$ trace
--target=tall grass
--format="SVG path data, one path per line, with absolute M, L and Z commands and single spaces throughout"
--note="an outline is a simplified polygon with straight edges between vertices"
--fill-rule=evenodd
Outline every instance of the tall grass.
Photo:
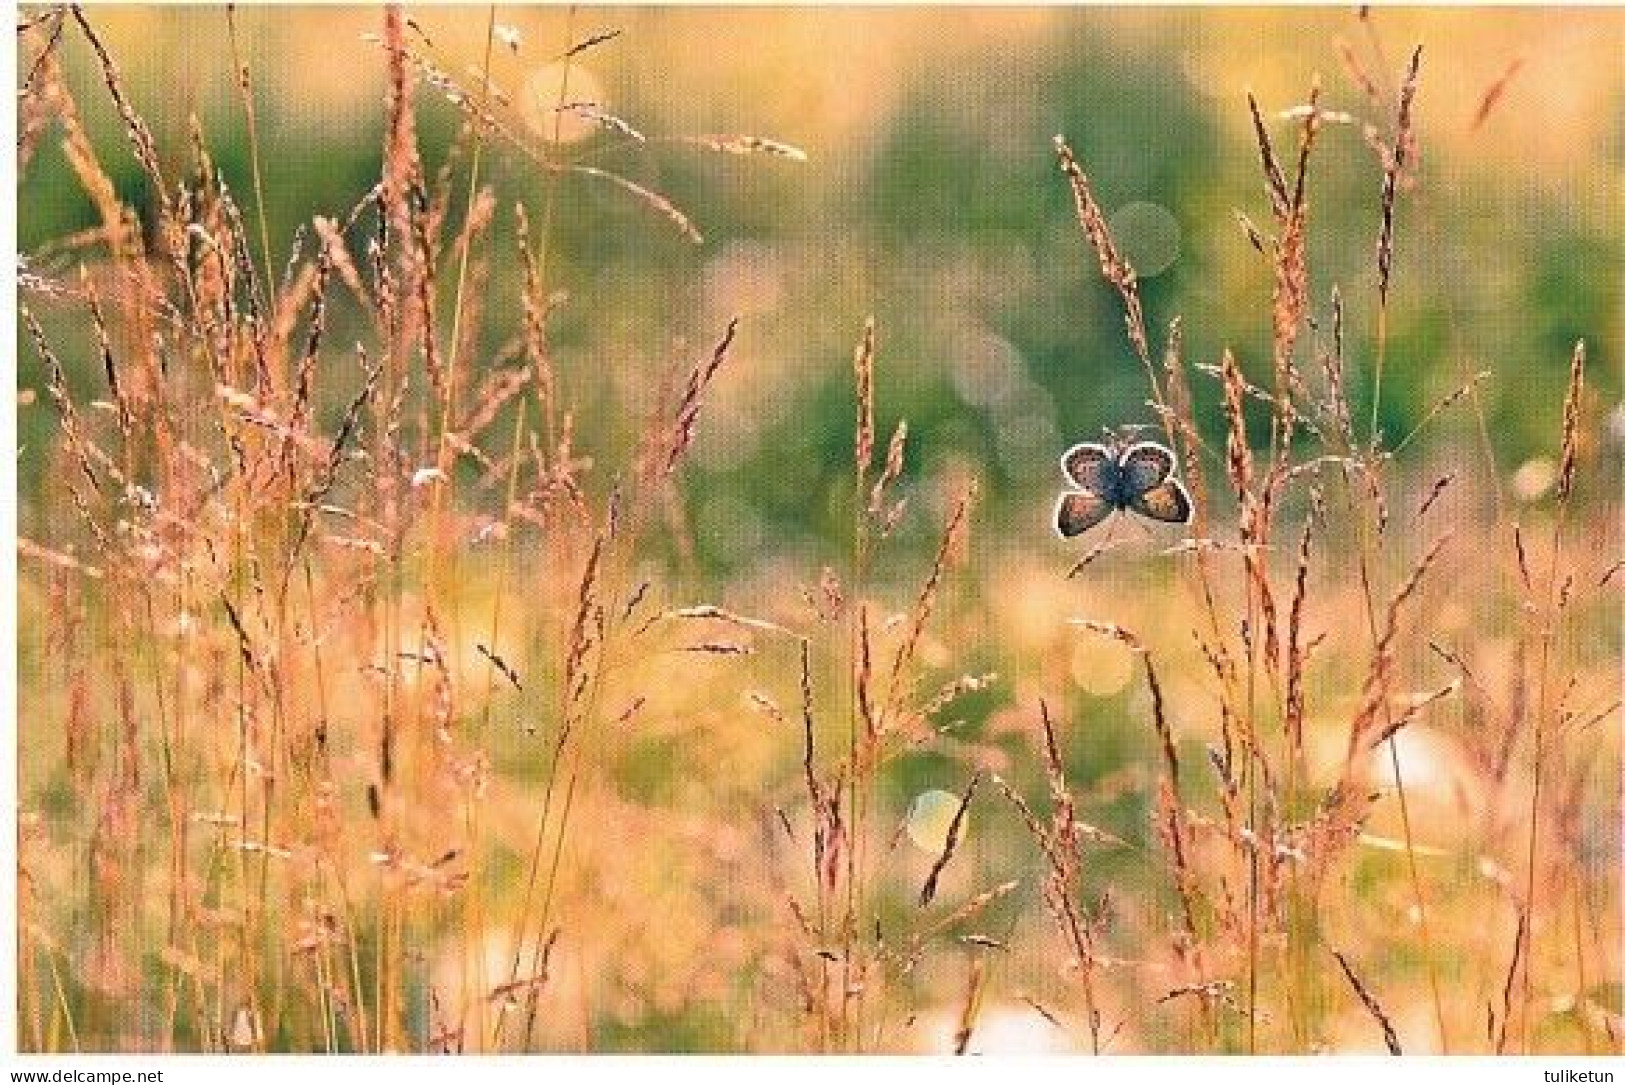
M 550 52 L 564 68 L 549 132 L 525 129 L 492 74 L 503 30 L 493 7 L 472 86 L 394 6 L 369 44 L 388 84 L 378 180 L 343 208 L 314 208 L 294 238 L 272 237 L 265 207 L 281 182 L 261 143 L 254 79 L 225 15 L 251 175 L 226 177 L 195 120 L 184 162 L 160 152 L 91 16 L 73 6 L 45 11 L 23 27 L 20 166 L 57 143 L 99 221 L 29 262 L 20 283 L 25 385 L 42 387 L 56 426 L 22 461 L 45 479 L 41 511 L 19 543 L 25 667 L 20 709 L 19 1036 L 28 1050 L 459 1052 L 648 1046 L 829 1052 L 972 1051 L 1013 1014 L 1035 1043 L 1081 1051 L 1619 1050 L 1617 867 L 1596 860 L 1596 824 L 1618 816 L 1613 659 L 1595 649 L 1618 568 L 1575 542 L 1604 523 L 1586 491 L 1596 450 L 1583 344 L 1554 424 L 1552 501 L 1511 508 L 1489 455 L 1433 475 L 1408 462 L 1486 378 L 1472 374 L 1397 442 L 1378 430 L 1383 368 L 1429 361 L 1388 355 L 1389 295 L 1408 289 L 1403 248 L 1428 92 L 1419 49 L 1398 80 L 1355 80 L 1394 121 L 1365 128 L 1376 157 L 1372 283 L 1321 284 L 1312 265 L 1316 147 L 1350 128 L 1312 86 L 1305 104 L 1275 112 L 1249 97 L 1270 228 L 1240 218 L 1271 284 L 1256 302 L 1270 356 L 1190 360 L 1178 316 L 1152 313 L 1081 158 L 1058 136 L 1059 172 L 1146 379 L 1147 402 L 1195 502 L 1187 533 L 1143 544 L 1119 524 L 1079 559 L 1022 579 L 1033 559 L 982 537 L 975 472 L 922 482 L 920 449 L 888 398 L 898 376 L 882 324 L 866 321 L 853 348 L 848 539 L 764 580 L 705 585 L 684 573 L 686 467 L 717 394 L 751 376 L 750 321 L 731 319 L 638 390 L 645 416 L 622 447 L 586 447 L 588 358 L 553 341 L 565 295 L 556 257 L 564 185 L 594 185 L 653 211 L 649 226 L 698 242 L 702 217 L 563 141 L 567 113 L 635 142 L 799 162 L 798 148 L 756 135 L 651 136 L 570 92 L 571 60 L 615 37 L 569 20 Z M 1064 660 L 1129 658 L 1131 749 L 1120 773 L 1083 722 Z M 94 145 L 61 56 L 82 48 L 129 146 Z M 451 108 L 461 127 L 444 161 L 426 162 L 416 127 L 428 108 Z M 539 213 L 493 188 L 496 155 L 542 174 Z M 135 207 L 103 162 L 133 153 L 150 200 Z M 954 799 L 942 825 L 922 826 L 921 774 Z M 1351 350 L 1347 326 L 1373 324 L 1371 357 Z M 930 534 L 924 561 L 898 540 L 906 529 Z M 1036 642 L 1015 611 L 1040 613 Z

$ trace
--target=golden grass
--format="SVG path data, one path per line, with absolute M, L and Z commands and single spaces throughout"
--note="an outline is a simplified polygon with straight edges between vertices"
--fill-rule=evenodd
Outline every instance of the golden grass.
M 313 216 L 276 280 L 251 77 L 232 40 L 232 65 L 252 146 L 255 236 L 196 127 L 190 162 L 168 174 L 90 17 L 70 6 L 25 28 L 24 162 L 53 125 L 101 224 L 80 240 L 78 283 L 26 276 L 21 316 L 58 423 L 55 442 L 24 461 L 47 476 L 47 537 L 19 540 L 25 666 L 20 738 L 19 1033 L 27 1050 L 454 1052 L 608 1048 L 619 1028 L 678 1022 L 642 1042 L 744 1050 L 968 1052 L 993 1009 L 1018 1013 L 1054 1045 L 1082 1051 L 1620 1050 L 1618 859 L 1596 860 L 1597 832 L 1618 822 L 1615 661 L 1603 650 L 1615 564 L 1573 543 L 1606 519 L 1584 501 L 1595 413 L 1578 344 L 1559 424 L 1554 502 L 1509 519 L 1491 462 L 1427 477 L 1398 458 L 1426 447 L 1434 419 L 1474 396 L 1475 375 L 1397 443 L 1376 430 L 1401 197 L 1416 183 L 1413 113 L 1425 84 L 1414 52 L 1380 153 L 1374 359 L 1345 354 L 1343 290 L 1311 281 L 1311 159 L 1322 119 L 1313 87 L 1289 176 L 1250 98 L 1273 235 L 1244 223 L 1271 272 L 1269 388 L 1256 386 L 1230 350 L 1213 367 L 1187 364 L 1176 318 L 1156 365 L 1137 276 L 1113 239 L 1084 165 L 1058 136 L 1060 170 L 1194 499 L 1188 537 L 1173 546 L 1099 542 L 1067 571 L 978 538 L 977 479 L 950 486 L 929 564 L 917 571 L 895 537 L 913 444 L 900 419 L 876 468 L 889 372 L 881 329 L 867 321 L 854 347 L 851 549 L 824 567 L 739 584 L 702 603 L 659 545 L 687 535 L 680 481 L 713 392 L 750 365 L 737 318 L 659 387 L 633 448 L 580 450 L 571 377 L 552 345 L 555 185 L 567 176 L 616 186 L 697 242 L 694 220 L 650 185 L 571 158 L 560 133 L 571 61 L 611 35 L 567 36 L 553 141 L 525 136 L 490 83 L 492 13 L 479 88 L 466 89 L 395 7 L 377 37 L 389 87 L 379 180 L 341 217 Z M 100 165 L 54 54 L 69 31 L 82 35 L 154 194 L 153 208 L 128 207 Z M 1127 765 L 1106 775 L 1068 705 L 1077 653 L 1127 653 Z M 926 753 L 961 799 L 940 851 L 920 858 L 901 848 L 900 779 Z M 450 158 L 431 173 L 414 132 L 422 89 L 453 100 L 464 123 Z M 493 191 L 480 162 L 497 153 L 534 162 L 550 181 L 540 218 Z M 726 154 L 806 155 L 772 138 L 671 137 Z M 519 266 L 516 306 L 488 296 L 498 257 Z M 970 697 L 1000 697 L 979 729 L 952 718 Z M 359 313 L 360 343 L 333 343 L 340 302 Z M 96 372 L 107 401 L 73 395 L 68 372 Z M 1213 375 L 1221 409 L 1204 415 L 1190 373 Z M 1363 440 L 1351 420 L 1368 379 L 1374 423 Z M 1495 519 L 1476 521 L 1471 492 L 1495 492 Z M 83 343 L 46 329 L 85 319 Z M 612 134 L 660 143 L 605 114 Z M 1345 46 L 1368 94 L 1385 96 Z

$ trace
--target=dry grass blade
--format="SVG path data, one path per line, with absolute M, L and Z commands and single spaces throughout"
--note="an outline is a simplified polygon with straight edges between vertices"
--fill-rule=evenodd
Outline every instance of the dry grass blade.
M 1039 705 L 1045 770 L 1051 798 L 1052 812 L 1049 835 L 1060 848 L 1070 851 L 1073 837 L 1078 827 L 1075 815 L 1075 804 L 1067 784 L 1064 763 L 1051 719 L 1047 702 L 1041 699 Z
M 966 992 L 960 1013 L 954 1040 L 954 1055 L 966 1055 L 980 1010 L 985 980 L 985 966 L 979 954 L 971 959 Z
M 1553 769 L 1548 764 L 1562 754 L 1560 735 L 1563 719 L 1561 695 L 1557 700 L 1556 720 L 1548 720 L 1551 659 L 1572 577 L 1558 585 L 1578 454 L 1586 356 L 1584 340 L 1577 341 L 1572 354 L 1563 411 L 1560 464 L 1556 489 L 1558 510 L 1552 521 L 1544 601 L 1538 607 L 1544 611 L 1535 679 L 1534 726 L 1523 908 L 1526 928 L 1534 928 L 1542 883 L 1538 870 L 1542 825 L 1542 797 Z M 1522 1017 L 1525 1052 L 1530 1052 L 1534 1032 L 1535 958 L 1532 950 L 1525 953 L 1522 986 Z M 1519 564 L 1526 591 L 1532 592 L 1521 533 L 1514 528 Z M 1532 597 L 1528 604 L 1535 609 Z
M 1233 996 L 1236 985 L 1233 980 L 1215 980 L 1198 983 L 1180 985 L 1165 992 L 1154 1000 L 1159 1006 L 1181 998 L 1195 997 L 1207 1002 L 1222 1002 L 1228 1005 L 1235 1005 Z
M 1306 517 L 1300 538 L 1297 567 L 1288 614 L 1287 651 L 1287 686 L 1284 713 L 1284 723 L 1290 749 L 1301 764 L 1304 758 L 1303 727 L 1305 712 L 1305 671 L 1306 655 L 1303 632 L 1305 609 L 1308 593 L 1308 575 L 1314 524 L 1314 517 Z
M 1226 448 L 1226 468 L 1234 491 L 1243 508 L 1243 541 L 1248 542 L 1258 541 L 1249 534 L 1246 509 L 1252 501 L 1253 473 L 1253 460 L 1250 442 L 1247 433 L 1244 400 L 1248 386 L 1231 352 L 1227 349 L 1222 357 L 1220 374 L 1224 409 L 1228 425 Z
M 1247 98 L 1272 211 L 1278 220 L 1285 221 L 1291 206 L 1286 181 L 1277 157 L 1256 99 L 1250 91 Z
M 1144 643 L 1133 631 L 1114 623 L 1092 619 L 1069 619 L 1068 624 L 1117 640 L 1136 652 L 1141 653 L 1146 651 Z
M 979 675 L 963 675 L 947 683 L 931 698 L 919 706 L 915 713 L 922 719 L 929 719 L 942 711 L 955 701 L 966 694 L 983 690 L 992 686 L 998 679 L 997 673 L 989 672 Z
M 1495 1054 L 1504 1054 L 1507 1046 L 1509 1029 L 1513 1014 L 1513 993 L 1525 950 L 1525 945 L 1529 935 L 1529 913 L 1526 906 L 1518 908 L 1518 921 L 1511 954 L 1502 989 L 1502 1010 L 1494 1038 Z
M 901 476 L 904 466 L 904 458 L 908 432 L 907 420 L 900 420 L 897 425 L 888 444 L 884 465 L 880 476 L 871 490 L 866 510 L 867 514 L 872 517 L 880 515 L 884 507 L 887 488 Z
M 1376 641 L 1364 686 L 1361 705 L 1350 730 L 1347 766 L 1351 766 L 1359 749 L 1366 746 L 1374 727 L 1388 702 L 1391 689 L 1395 642 L 1398 636 L 1401 616 L 1406 604 L 1416 595 L 1428 571 L 1433 567 L 1451 537 L 1447 534 L 1435 540 L 1390 601 L 1386 610 L 1381 632 Z
M 1070 567 L 1066 575 L 1067 579 L 1073 579 L 1088 566 L 1108 552 L 1121 545 L 1120 540 L 1108 540 L 1093 547 Z
M 613 40 L 621 35 L 623 31 L 619 29 L 610 29 L 591 34 L 586 38 L 572 45 L 555 59 L 559 61 L 568 60 L 597 46 Z
M 19 38 L 46 21 L 50 21 L 50 29 L 19 90 L 18 144 L 17 169 L 20 176 L 31 160 L 34 149 L 62 95 L 58 80 L 59 72 L 57 52 L 67 21 L 65 9 L 57 9 L 18 27 Z
M 1160 744 L 1167 779 L 1177 799 L 1180 782 L 1180 766 L 1172 728 L 1167 718 L 1163 693 L 1150 652 L 1144 652 L 1142 659 L 1148 690 L 1151 696 L 1153 722 Z
M 803 639 L 800 644 L 800 674 L 801 718 L 803 733 L 803 751 L 802 764 L 804 781 L 812 808 L 821 818 L 827 803 L 814 766 L 815 750 L 814 731 L 813 690 L 810 641 Z M 822 864 L 823 855 L 815 854 L 815 869 Z
M 1426 708 L 1439 701 L 1458 692 L 1462 685 L 1462 679 L 1456 679 L 1439 688 L 1416 697 L 1401 714 L 1385 723 L 1371 738 L 1370 747 L 1375 748 L 1420 718 Z
M 601 609 L 602 567 L 612 534 L 616 500 L 611 498 L 611 509 L 594 541 L 584 566 L 576 595 L 576 608 L 566 651 L 559 732 L 555 744 L 557 750 L 563 750 L 574 728 L 578 707 L 586 695 L 592 676 L 588 661 L 595 649 L 602 651 Z
M 1311 91 L 1308 113 L 1303 122 L 1293 190 L 1281 222 L 1281 235 L 1277 247 L 1272 305 L 1272 346 L 1276 412 L 1272 426 L 1272 443 L 1277 464 L 1286 461 L 1297 420 L 1295 401 L 1302 393 L 1302 380 L 1294 360 L 1299 331 L 1309 305 L 1309 284 L 1306 246 L 1307 214 L 1305 191 L 1309 159 L 1321 122 L 1319 103 L 1320 88 L 1317 82 Z
M 80 471 L 93 490 L 100 492 L 102 485 L 91 463 L 90 445 L 83 433 L 83 426 L 68 390 L 66 377 L 61 361 L 50 346 L 43 329 L 27 305 L 18 308 L 36 351 L 47 367 L 47 387 L 51 397 L 58 410 L 61 427 L 68 446 L 73 452 Z
M 755 653 L 755 648 L 751 645 L 738 642 L 710 641 L 684 647 L 682 650 L 691 653 L 730 656 L 738 656 L 751 655 Z
M 1533 593 L 1533 583 L 1531 570 L 1521 524 L 1513 523 L 1513 540 L 1517 566 L 1522 587 L 1526 593 Z
M 1345 956 L 1340 952 L 1333 949 L 1332 954 L 1339 964 L 1347 980 L 1366 1009 L 1381 1027 L 1386 1045 L 1390 1054 L 1397 1056 L 1403 1053 L 1391 1020 L 1374 995 L 1356 972 Z
M 1476 132 L 1481 128 L 1491 112 L 1502 98 L 1515 75 L 1521 70 L 1524 62 L 1522 57 L 1515 57 L 1485 91 L 1479 102 L 1469 126 L 1469 132 Z
M 1572 489 L 1579 445 L 1580 419 L 1584 390 L 1584 374 L 1586 359 L 1586 348 L 1583 340 L 1576 343 L 1571 359 L 1568 385 L 1563 408 L 1561 454 L 1556 493 L 1559 503 L 1567 502 Z
M 1341 448 L 1345 451 L 1352 450 L 1354 442 L 1352 416 L 1346 387 L 1344 361 L 1344 309 L 1340 287 L 1334 286 L 1331 291 L 1332 333 L 1330 346 L 1319 353 L 1326 386 L 1326 403 L 1323 410 L 1329 413 Z
M 761 619 L 751 618 L 712 604 L 702 604 L 663 613 L 660 617 L 670 619 L 699 620 L 712 620 L 739 627 L 768 633 L 795 635 L 793 631 L 782 625 Z
M 888 715 L 893 715 L 903 691 L 903 676 L 916 654 L 924 628 L 933 610 L 943 577 L 953 556 L 962 543 L 962 538 L 967 529 L 968 514 L 977 492 L 974 482 L 956 502 L 947 522 L 930 572 L 922 588 L 909 617 L 906 632 L 894 658 L 889 678 L 886 705 Z
M 60 569 L 75 572 L 92 579 L 99 579 L 104 575 L 101 569 L 83 562 L 73 555 L 42 546 L 20 535 L 17 539 L 17 556 L 39 561 Z
M 736 336 L 739 321 L 737 317 L 730 320 L 723 336 L 714 348 L 709 358 L 695 366 L 691 373 L 682 398 L 678 405 L 670 446 L 663 467 L 663 475 L 670 477 L 693 439 L 695 425 L 702 407 L 704 395 L 727 356 Z
M 1431 406 L 1411 432 L 1396 445 L 1389 454 L 1393 456 L 1399 455 L 1414 439 L 1427 426 L 1440 414 L 1475 392 L 1478 386 L 1492 375 L 1490 371 L 1486 370 L 1477 373 Z
M 758 154 L 801 162 L 809 160 L 807 154 L 799 148 L 784 142 L 763 137 L 748 135 L 677 136 L 677 141 L 692 144 L 717 152 L 741 156 Z
M 587 120 L 640 144 L 648 143 L 648 137 L 626 120 L 603 109 L 594 102 L 571 102 L 555 107 L 555 111 L 569 113 Z
M 865 321 L 863 336 L 854 352 L 853 366 L 856 384 L 856 402 L 857 416 L 854 457 L 859 489 L 863 488 L 867 474 L 872 465 L 876 440 L 874 386 L 875 330 L 874 320 L 872 316 Z
M 515 995 L 524 994 L 533 999 L 550 978 L 550 962 L 552 954 L 561 933 L 560 929 L 555 927 L 549 934 L 541 946 L 538 961 L 539 967 L 534 975 L 499 985 L 492 989 L 488 996 L 491 1001 L 502 1002 L 515 1002 Z
M 1269 255 L 1270 245 L 1254 223 L 1245 213 L 1238 209 L 1233 212 L 1236 221 L 1252 248 L 1261 255 Z
M 1420 520 L 1429 511 L 1455 479 L 1457 474 L 1451 472 L 1440 477 L 1434 482 L 1425 498 L 1418 507 L 1414 518 Z
M 358 345 L 358 352 L 366 377 L 364 384 L 347 406 L 323 467 L 305 495 L 304 503 L 306 510 L 302 517 L 300 529 L 285 565 L 285 576 L 291 573 L 295 560 L 302 551 L 314 522 L 312 512 L 321 505 L 334 488 L 351 440 L 359 431 L 363 409 L 373 400 L 383 373 L 383 361 L 373 365 L 368 364 L 365 351 Z
M 1417 46 L 1413 53 L 1400 94 L 1394 141 L 1385 166 L 1381 197 L 1381 226 L 1377 250 L 1379 305 L 1386 310 L 1392 269 L 1394 238 L 1394 213 L 1399 180 L 1409 158 L 1412 144 L 1413 104 L 1419 81 L 1422 46 Z
M 604 180 L 610 182 L 633 196 L 673 224 L 686 239 L 697 245 L 703 243 L 703 236 L 690 218 L 667 197 L 641 184 L 614 172 L 597 167 L 577 164 L 567 167 L 569 172 Z
M 1057 135 L 1053 141 L 1063 169 L 1072 190 L 1076 216 L 1097 254 L 1102 275 L 1117 291 L 1122 299 L 1129 338 L 1149 377 L 1155 400 L 1161 403 L 1162 395 L 1150 354 L 1136 272 L 1120 252 L 1111 234 L 1104 214 L 1095 198 L 1088 180 L 1064 137 Z
M 1294 360 L 1294 353 L 1303 316 L 1307 309 L 1309 288 L 1305 244 L 1305 208 L 1296 203 L 1287 218 L 1278 248 L 1272 314 L 1273 331 L 1272 340 L 1275 415 L 1272 421 L 1273 443 L 1278 459 L 1286 456 L 1297 420 L 1297 413 L 1294 401 L 1303 384 Z
M 524 688 L 516 671 L 509 663 L 482 643 L 476 643 L 475 648 L 515 689 L 520 691 Z
M 1609 497 L 1612 422 L 1587 292 L 1561 313 L 1532 314 L 1494 350 L 1521 359 L 1556 316 L 1576 331 L 1500 396 L 1477 463 L 1458 414 L 1478 401 L 1485 331 L 1459 315 L 1544 298 L 1527 245 L 1506 245 L 1504 274 L 1472 264 L 1487 237 L 1518 238 L 1519 221 L 1450 234 L 1472 208 L 1504 213 L 1507 178 L 1468 168 L 1522 64 L 1502 53 L 1464 93 L 1447 176 L 1491 185 L 1461 206 L 1394 206 L 1420 183 L 1419 52 L 1388 57 L 1362 12 L 1347 114 L 1314 86 L 1280 110 L 1237 100 L 1239 129 L 1185 148 L 1158 177 L 1127 177 L 1111 123 L 1037 146 L 1084 282 L 1150 375 L 1057 388 L 1053 292 L 1022 231 L 945 229 L 905 244 L 922 183 L 988 154 L 911 156 L 871 200 L 820 170 L 789 203 L 734 176 L 807 159 L 726 106 L 726 80 L 678 34 L 642 107 L 653 117 L 692 82 L 701 135 L 643 132 L 579 62 L 619 35 L 561 9 L 552 42 L 489 13 L 444 35 L 394 3 L 373 14 L 341 87 L 278 44 L 350 31 L 354 16 L 218 12 L 142 27 L 94 7 L 45 3 L 19 20 L 18 197 L 31 251 L 19 255 L 19 516 L 18 1037 L 30 1049 L 513 1054 L 678 1041 L 852 1054 L 998 1047 L 1008 1025 L 1042 1046 L 1291 1053 L 1330 1043 L 1450 1046 L 1547 1053 L 1616 1046 L 1625 1030 L 1608 977 L 1621 935 L 1606 844 L 1618 815 L 1611 611 L 1624 580 Z M 1023 476 L 1065 426 L 1104 423 L 1106 453 L 1068 451 L 1067 474 L 1119 506 L 1155 473 L 1186 490 L 1189 524 L 1148 495 L 1051 565 Z M 876 320 L 836 328 L 835 366 L 854 382 L 829 434 L 829 387 L 796 359 L 823 352 L 829 314 L 900 283 L 907 422 L 881 398 Z M 260 144 L 272 91 L 282 119 L 361 101 L 352 139 L 321 143 L 328 184 L 302 187 Z M 968 98 L 966 123 L 1007 127 L 1056 78 L 1090 94 L 1129 72 L 1119 57 L 1081 85 L 1060 58 L 1011 53 L 1015 99 Z M 1382 289 L 1351 317 L 1319 261 L 1381 211 Z M 197 102 L 143 119 L 166 41 L 198 31 Z M 717 183 L 746 230 L 697 263 L 687 202 Z M 1175 183 L 1205 151 L 1241 153 L 1267 198 Z M 1382 401 L 1388 302 L 1403 316 L 1404 394 Z M 1146 310 L 1183 299 L 1202 310 L 1200 337 L 1169 312 L 1153 359 Z M 1324 170 L 1369 153 L 1363 210 Z M 1529 455 L 1509 414 L 1550 419 L 1546 458 Z M 1205 212 L 1234 265 L 1193 266 Z M 1394 252 L 1412 249 L 1463 273 L 1407 279 Z M 1535 224 L 1567 210 L 1565 173 L 1535 193 Z M 1506 554 L 1442 550 L 1445 519 Z M 940 100 L 900 117 L 903 141 L 936 131 Z M 758 348 L 779 360 L 752 388 L 737 366 Z M 1200 104 L 1182 87 L 1155 102 L 1171 123 Z M 944 765 L 961 790 L 904 802 Z M 312 153 L 302 122 L 273 141 L 284 156 Z M 917 58 L 929 76 L 955 46 L 944 39 Z M 1503 483 L 1500 445 L 1530 462 Z M 1202 79 L 1226 79 L 1218 54 L 1196 58 Z M 1143 284 L 1153 251 L 1182 260 Z M 1594 215 L 1570 239 L 1590 253 Z M 822 232 L 774 227 L 781 211 Z
M 925 943 L 956 926 L 980 915 L 996 902 L 1007 896 L 1021 885 L 1019 881 L 1010 880 L 977 894 L 953 911 L 912 936 L 910 953 L 903 960 L 902 971 L 908 972 L 917 964 L 923 954 Z
M 95 52 L 102 72 L 104 82 L 124 123 L 126 131 L 138 161 L 154 183 L 155 192 L 167 219 L 170 213 L 171 197 L 165 183 L 155 142 L 145 121 L 137 114 L 125 95 L 119 70 L 77 3 L 68 8 Z
M 953 857 L 961 840 L 965 818 L 983 775 L 978 772 L 973 774 L 962 796 L 958 807 L 949 825 L 942 852 L 935 861 L 922 887 L 918 901 L 921 907 L 928 905 L 934 900 L 941 875 Z
M 1338 38 L 1334 43 L 1345 72 L 1358 89 L 1373 103 L 1381 102 L 1382 93 L 1375 81 L 1366 69 L 1346 39 Z
M 868 746 L 863 752 L 855 749 L 850 752 L 854 762 L 867 761 L 881 730 L 882 722 L 877 711 L 874 694 L 874 677 L 872 647 L 868 603 L 862 603 L 857 607 L 854 655 L 852 666 L 852 682 L 858 717 L 862 722 Z

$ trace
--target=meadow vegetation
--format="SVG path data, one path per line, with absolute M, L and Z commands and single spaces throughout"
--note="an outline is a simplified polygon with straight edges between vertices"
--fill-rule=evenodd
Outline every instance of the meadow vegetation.
M 1617 412 L 1618 260 L 1577 241 L 1550 312 L 1519 316 L 1530 337 L 1477 361 L 1466 303 L 1416 255 L 1442 253 L 1421 122 L 1434 98 L 1467 94 L 1486 125 L 1514 85 L 1434 86 L 1429 45 L 1389 55 L 1371 16 L 1324 50 L 1331 72 L 1284 102 L 1239 95 L 1249 182 L 1201 198 L 1244 271 L 1208 261 L 1203 284 L 1137 273 L 1156 215 L 1124 216 L 1090 111 L 1013 153 L 1031 184 L 996 187 L 1031 219 L 971 245 L 942 223 L 1010 213 L 952 193 L 958 131 L 926 116 L 875 154 L 870 227 L 797 239 L 794 270 L 766 267 L 772 209 L 825 152 L 772 130 L 663 134 L 583 93 L 571 73 L 624 42 L 610 21 L 559 11 L 552 42 L 513 30 L 494 7 L 454 15 L 485 24 L 471 65 L 442 53 L 437 12 L 384 7 L 348 61 L 383 73 L 364 176 L 349 159 L 301 188 L 296 153 L 268 154 L 266 75 L 231 9 L 209 13 L 227 104 L 161 146 L 94 7 L 25 11 L 19 53 L 18 1035 L 24 1050 L 395 1052 L 575 1051 L 1618 1052 L 1622 1046 Z M 1063 449 L 1108 424 L 1174 449 L 1196 510 L 1182 529 L 1118 517 L 1068 545 L 1047 537 Z M 1022 231 L 1055 265 L 1004 282 L 993 346 L 964 311 L 967 263 L 1010 261 Z M 730 262 L 694 289 L 680 253 L 709 247 L 708 207 L 732 206 Z M 836 307 L 828 284 L 868 250 L 884 304 Z M 805 342 L 753 327 L 766 291 L 820 329 Z M 1226 137 L 1207 130 L 1196 155 L 1142 181 L 1188 187 Z M 499 79 L 518 56 L 548 64 L 541 91 Z M 1207 350 L 1214 306 L 1254 337 Z M 1092 315 L 1085 344 L 1068 346 L 1067 306 Z M 758 382 L 776 415 L 748 419 Z M 919 362 L 963 348 L 976 366 Z

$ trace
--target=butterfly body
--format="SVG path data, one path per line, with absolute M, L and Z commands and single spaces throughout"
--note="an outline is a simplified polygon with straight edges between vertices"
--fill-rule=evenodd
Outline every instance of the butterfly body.
M 1182 483 L 1174 475 L 1176 463 L 1172 451 L 1154 441 L 1103 443 L 1084 442 L 1069 448 L 1061 460 L 1062 471 L 1075 488 L 1062 493 L 1056 509 L 1055 524 L 1058 534 L 1071 539 L 1103 521 L 1116 511 L 1131 511 L 1153 520 L 1169 523 L 1186 523 L 1191 519 L 1192 503 Z

